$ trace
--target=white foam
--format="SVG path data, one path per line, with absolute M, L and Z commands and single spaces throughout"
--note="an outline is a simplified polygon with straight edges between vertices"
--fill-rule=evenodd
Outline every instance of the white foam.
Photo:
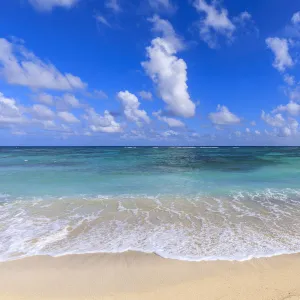
M 152 196 L 140 195 L 118 195 L 120 196 L 98 195 L 97 199 L 84 195 L 79 200 L 63 197 L 59 200 L 25 199 L 5 202 L 0 208 L 0 261 L 8 260 L 37 255 L 59 256 L 69 254 L 100 253 L 119 253 L 129 251 L 136 251 L 156 254 L 166 258 L 192 261 L 215 260 L 241 260 L 300 252 L 300 205 L 299 190 L 267 190 L 251 192 L 237 191 L 226 197 L 197 195 L 182 200 L 182 195 L 167 197 L 163 195 Z

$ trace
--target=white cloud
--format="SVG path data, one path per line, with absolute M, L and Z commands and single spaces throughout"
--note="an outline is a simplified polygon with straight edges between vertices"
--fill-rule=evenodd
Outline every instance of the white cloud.
M 24 123 L 26 120 L 24 116 L 23 115 L 22 110 L 18 107 L 16 102 L 15 99 L 11 98 L 6 98 L 1 92 L 0 95 L 0 126 L 3 125 L 10 125 Z
M 55 118 L 55 114 L 51 109 L 44 105 L 38 104 L 34 105 L 33 105 L 31 109 L 31 113 L 35 118 L 39 119 L 48 120 L 52 120 Z
M 292 58 L 289 53 L 289 45 L 287 40 L 285 39 L 281 39 L 277 37 L 273 37 L 275 38 L 267 38 L 266 41 L 268 48 L 270 48 L 273 52 L 275 56 L 275 60 L 273 63 L 273 67 L 282 72 L 286 70 L 286 68 L 291 67 L 294 65 L 293 59 Z
M 128 140 L 129 139 L 137 140 L 140 139 L 147 139 L 148 141 L 151 140 L 151 137 L 146 134 L 143 130 L 139 129 L 140 130 L 131 130 L 128 132 L 124 132 L 126 133 L 122 134 L 121 138 L 124 139 Z
M 297 86 L 295 89 L 291 90 L 289 94 L 289 99 L 290 97 L 291 101 L 300 101 L 300 86 Z
M 97 114 L 93 108 L 90 108 L 86 110 L 86 114 L 84 115 L 84 119 L 88 122 L 90 130 L 94 132 L 113 133 L 118 133 L 123 131 L 123 129 L 120 124 L 116 122 L 113 116 L 106 110 L 104 112 L 104 116 Z
M 102 24 L 108 27 L 112 27 L 111 25 L 103 15 L 99 15 L 99 14 L 95 16 L 95 18 L 97 22 Z
M 54 97 L 52 95 L 45 93 L 41 93 L 39 94 L 34 96 L 34 98 L 36 101 L 46 105 L 53 105 L 54 101 Z
M 255 121 L 251 121 L 250 124 L 252 126 L 256 126 L 256 122 Z
M 235 131 L 235 135 L 238 137 L 241 137 L 242 135 L 241 131 Z
M 201 21 L 201 23 L 199 27 L 200 31 L 200 36 L 204 42 L 205 42 L 212 48 L 216 48 L 216 41 L 215 34 L 219 34 L 224 36 L 228 39 L 231 40 L 236 27 L 233 23 L 228 16 L 228 12 L 225 8 L 217 7 L 217 2 L 214 1 L 210 6 L 205 0 L 194 0 L 194 6 L 198 12 L 204 13 L 205 17 Z M 243 18 L 248 17 L 248 15 L 244 15 Z
M 58 130 L 60 129 L 58 125 L 56 124 L 54 120 L 39 120 L 37 121 L 41 124 L 44 129 L 49 130 Z M 35 121 L 34 119 L 33 122 Z
M 269 125 L 273 127 L 282 127 L 284 126 L 286 122 L 284 118 L 283 118 L 281 114 L 277 114 L 273 116 L 269 114 L 267 114 L 263 111 L 262 110 L 261 118 Z
M 195 132 L 191 134 L 191 137 L 198 138 L 201 136 L 197 133 Z
M 285 137 L 291 136 L 292 134 L 292 133 L 291 129 L 287 127 L 283 127 L 279 132 L 279 135 Z
M 261 135 L 261 132 L 257 130 L 255 130 L 255 134 L 257 135 Z
M 56 97 L 56 109 L 64 111 L 70 109 L 68 108 L 73 108 L 77 109 L 82 107 L 82 105 L 80 102 L 74 95 L 70 94 L 65 94 L 61 97 Z
M 229 111 L 229 109 L 225 106 L 218 105 L 217 108 L 217 112 L 209 114 L 209 118 L 212 122 L 213 124 L 220 125 L 227 125 L 236 124 L 240 123 L 241 119 L 237 116 Z
M 151 101 L 153 97 L 151 92 L 143 91 L 141 91 L 138 93 L 139 95 L 142 99 Z
M 15 129 L 11 131 L 11 134 L 19 136 L 23 136 L 27 134 L 25 131 L 21 130 L 15 130 Z
M 145 110 L 141 110 L 139 109 L 140 103 L 137 97 L 133 94 L 128 91 L 121 91 L 117 94 L 118 98 L 121 102 L 123 107 L 125 116 L 128 120 L 133 121 L 139 124 L 140 124 L 141 119 L 142 120 L 147 123 L 150 123 L 150 119 L 147 114 Z
M 88 91 L 84 92 L 84 95 L 87 97 L 95 99 L 108 99 L 108 95 L 102 90 L 93 89 L 95 90 L 91 91 Z
M 2 38 L 0 38 L 0 75 L 10 84 L 26 86 L 30 88 L 37 88 L 60 90 L 64 90 L 83 89 L 85 85 L 80 78 L 69 73 L 63 74 L 58 71 L 52 64 L 47 64 L 41 60 L 32 53 L 28 52 L 23 46 L 13 44 Z
M 299 41 L 300 33 L 300 11 L 294 13 L 291 19 L 291 22 L 285 27 L 284 32 L 285 36 L 289 37 L 290 38 L 289 42 L 290 40 L 291 45 L 297 45 Z M 295 40 L 292 40 L 293 39 Z
M 245 129 L 246 133 L 251 133 L 251 130 L 248 128 Z
M 163 132 L 161 135 L 164 137 L 178 136 L 179 134 L 179 133 L 172 130 L 170 130 Z
M 57 7 L 61 7 L 69 9 L 70 8 L 75 5 L 78 1 L 79 0 L 29 0 L 29 1 L 33 6 L 39 10 L 44 11 L 50 11 L 54 8 Z
M 167 42 L 167 45 L 166 45 L 168 52 L 177 52 L 184 49 L 185 47 L 183 40 L 177 35 L 173 27 L 169 21 L 162 19 L 158 16 L 154 14 L 153 18 L 149 19 L 150 23 L 151 21 L 153 25 L 153 32 L 157 33 L 162 35 L 163 40 Z
M 300 22 L 300 11 L 297 12 L 293 15 L 291 20 L 293 24 L 299 24 Z
M 296 119 L 289 118 L 287 121 L 287 125 L 279 129 L 279 131 L 277 133 L 278 136 L 286 137 L 290 136 L 295 135 L 298 133 L 298 128 L 299 124 Z
M 274 134 L 281 137 L 285 137 L 293 135 L 296 135 L 298 132 L 298 127 L 299 125 L 296 119 L 290 118 L 284 119 L 282 115 L 281 114 L 277 114 L 273 115 L 267 114 L 263 111 L 262 112 L 261 118 L 269 125 L 273 127 L 274 127 Z
M 100 90 L 94 90 L 92 94 L 92 97 L 100 99 L 107 99 L 108 97 L 107 95 L 104 91 Z
M 174 12 L 176 9 L 176 8 L 172 2 L 173 1 L 167 0 L 149 0 L 149 5 L 154 9 L 158 11 L 166 11 L 170 13 Z
M 300 115 L 300 105 L 295 102 L 291 101 L 286 105 L 282 105 L 278 106 L 274 111 L 273 109 L 273 113 L 282 112 L 287 112 L 291 115 L 296 116 Z
M 292 118 L 289 118 L 288 121 L 290 128 L 293 128 L 291 129 L 295 130 L 297 129 L 299 125 L 298 121 Z
M 158 37 L 152 40 L 151 46 L 147 47 L 147 53 L 149 60 L 142 63 L 142 65 L 152 80 L 156 85 L 161 98 L 167 105 L 167 110 L 178 116 L 185 117 L 192 117 L 195 113 L 195 105 L 192 101 L 188 92 L 187 79 L 187 66 L 184 60 L 179 58 L 175 55 L 179 50 L 183 49 L 183 43 L 176 35 L 175 31 L 170 23 L 156 16 L 151 20 L 154 25 L 154 30 L 161 33 L 163 37 Z
M 159 112 L 154 112 L 153 115 L 159 120 L 168 124 L 169 127 L 185 127 L 185 124 L 181 121 L 174 118 L 163 116 L 161 116 L 161 111 L 157 111 Z
M 252 19 L 252 17 L 250 13 L 246 11 L 245 11 L 241 13 L 240 14 L 238 17 L 235 17 L 235 20 L 240 23 L 244 23 Z
M 106 0 L 106 4 L 105 2 L 106 7 L 110 9 L 114 12 L 117 13 L 121 11 L 121 8 L 118 0 Z
M 291 75 L 287 74 L 284 75 L 284 80 L 288 85 L 293 86 L 295 83 L 295 77 Z
M 58 112 L 57 115 L 61 120 L 67 123 L 78 123 L 81 121 L 75 117 L 72 113 L 65 111 L 61 111 L 63 112 Z

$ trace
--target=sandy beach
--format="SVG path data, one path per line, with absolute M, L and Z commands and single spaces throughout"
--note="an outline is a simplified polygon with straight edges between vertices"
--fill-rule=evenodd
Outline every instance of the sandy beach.
M 124 299 L 205 299 L 209 300 L 242 299 L 256 300 L 263 299 L 277 300 L 281 299 L 300 300 L 300 255 L 289 255 L 239 262 L 218 261 L 214 262 L 188 262 L 164 259 L 155 255 L 130 252 L 121 254 L 70 255 L 57 258 L 47 257 L 34 257 L 0 264 L 0 299 L 6 300 L 21 299 L 27 300 L 32 299 Z

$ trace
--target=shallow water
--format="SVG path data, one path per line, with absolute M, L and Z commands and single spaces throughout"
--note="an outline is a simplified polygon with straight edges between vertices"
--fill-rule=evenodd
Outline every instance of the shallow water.
M 0 148 L 0 260 L 6 260 L 41 254 L 58 255 L 74 253 L 119 252 L 130 250 L 156 253 L 164 257 L 188 260 L 210 260 L 215 259 L 240 260 L 286 253 L 300 252 L 300 147 L 282 147 L 201 148 L 185 147 L 156 148 L 152 147 L 84 147 L 10 148 Z

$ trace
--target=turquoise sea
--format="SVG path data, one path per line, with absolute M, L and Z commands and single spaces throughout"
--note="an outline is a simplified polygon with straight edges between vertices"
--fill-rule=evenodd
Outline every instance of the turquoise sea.
M 1 147 L 0 152 L 0 261 L 36 255 L 49 255 L 56 256 L 74 253 L 122 252 L 132 250 L 158 254 L 162 257 L 194 261 L 223 259 L 228 260 L 243 260 L 255 257 L 263 257 L 287 253 L 300 252 L 300 147 L 112 147 Z

